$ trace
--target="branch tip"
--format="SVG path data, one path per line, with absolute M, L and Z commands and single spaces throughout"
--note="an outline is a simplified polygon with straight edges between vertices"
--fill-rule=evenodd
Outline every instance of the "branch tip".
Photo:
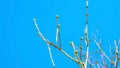
M 36 23 L 36 19 L 34 17 L 33 19 L 34 23 Z

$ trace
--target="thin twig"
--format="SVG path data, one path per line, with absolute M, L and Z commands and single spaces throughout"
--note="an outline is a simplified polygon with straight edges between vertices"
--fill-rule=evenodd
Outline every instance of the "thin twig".
M 111 62 L 113 61 L 105 54 L 100 46 L 100 45 L 94 38 L 94 41 L 100 50 L 103 55 L 113 64 L 115 62 Z
M 117 68 L 118 63 L 119 59 L 118 54 L 118 45 L 114 39 L 115 51 L 116 57 L 115 64 L 115 68 Z
M 36 20 L 37 19 L 33 18 L 34 23 L 38 32 L 39 37 L 42 37 L 40 38 L 46 42 L 47 41 L 40 31 L 36 22 Z
M 78 61 L 80 61 L 80 57 L 78 55 L 78 51 L 75 47 L 74 42 L 70 42 L 69 44 L 71 45 L 74 51 L 73 50 L 75 58 L 77 58 Z
M 50 47 L 50 46 L 51 45 L 47 44 L 48 45 L 48 49 L 50 57 L 53 67 L 54 68 L 56 68 L 54 61 L 52 57 L 52 53 Z
M 60 50 L 62 46 L 61 47 L 62 43 L 61 45 L 60 33 L 60 25 L 58 21 L 59 15 L 56 15 L 56 21 L 57 25 L 56 34 L 56 45 L 59 45 L 60 46 Z
M 100 66 L 97 62 L 97 67 L 100 68 Z

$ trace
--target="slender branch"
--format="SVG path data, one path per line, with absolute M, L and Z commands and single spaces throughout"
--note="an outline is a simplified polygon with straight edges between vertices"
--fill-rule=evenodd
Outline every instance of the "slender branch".
M 112 52 L 111 46 L 112 45 L 108 44 L 109 48 L 109 52 L 111 56 L 111 61 L 114 62 L 114 58 L 115 58 L 113 53 Z M 111 68 L 113 65 L 113 63 L 111 63 Z
M 56 45 L 60 45 L 60 49 L 61 49 L 61 45 L 60 32 L 60 25 L 58 21 L 58 19 L 59 15 L 56 15 L 56 21 L 57 25 L 56 34 Z
M 89 49 L 89 45 L 88 32 L 88 0 L 86 0 L 86 27 L 84 31 L 85 35 L 85 39 L 86 47 L 86 57 L 85 64 L 85 68 L 87 68 L 87 66 L 89 54 L 88 55 Z
M 74 42 L 70 42 L 69 44 L 71 45 L 74 51 L 76 50 L 75 47 Z
M 69 44 L 71 45 L 74 51 L 73 50 L 75 58 L 77 58 L 78 61 L 80 61 L 80 57 L 78 55 L 78 50 L 76 50 L 74 43 L 75 42 L 70 42 Z
M 97 66 L 97 68 L 100 68 L 100 64 L 99 66 L 98 62 L 96 62 Z
M 42 37 L 40 38 L 46 42 L 47 41 L 40 31 L 36 22 L 36 20 L 37 19 L 33 18 L 34 23 L 38 32 L 39 37 Z
M 104 67 L 107 67 L 106 63 L 104 59 L 104 57 L 102 53 L 102 51 L 100 51 L 101 55 L 101 59 Z
M 119 59 L 118 54 L 118 45 L 114 39 L 115 51 L 116 57 L 115 64 L 115 68 L 117 68 L 118 63 Z
M 80 40 L 80 51 L 79 49 L 80 53 L 80 60 L 82 60 L 82 43 L 83 37 L 81 37 Z
M 46 45 L 48 45 L 48 49 L 50 57 L 53 67 L 54 68 L 56 68 L 54 61 L 52 57 L 52 54 L 49 44 Z
M 93 64 L 89 61 L 91 60 L 88 60 L 88 65 L 89 63 L 90 68 L 92 68 Z
M 87 68 L 88 59 L 88 55 L 89 47 L 87 47 L 86 55 L 86 59 L 85 64 L 86 68 Z
M 105 54 L 100 46 L 100 45 L 94 38 L 94 41 L 100 50 L 103 55 L 113 64 L 115 62 L 111 62 L 113 61 Z

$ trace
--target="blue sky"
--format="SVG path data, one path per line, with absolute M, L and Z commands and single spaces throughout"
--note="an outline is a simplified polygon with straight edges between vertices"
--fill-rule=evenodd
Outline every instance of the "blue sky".
M 61 39 L 63 44 L 63 48 L 69 53 L 72 55 L 71 47 L 69 46 L 68 42 L 73 41 L 74 41 L 76 45 L 79 45 L 80 37 L 84 35 L 83 30 L 85 26 L 85 0 L 0 0 L 0 68 L 52 68 L 52 66 L 46 44 L 37 36 L 37 32 L 33 22 L 33 18 L 36 18 L 41 31 L 45 37 L 55 43 L 56 24 L 55 15 L 59 13 L 59 21 L 61 25 Z M 119 0 L 89 0 L 89 37 L 92 41 L 92 33 L 96 33 L 98 31 L 105 47 L 106 47 L 106 43 L 109 42 L 112 44 L 114 39 L 116 39 L 116 40 L 120 38 L 120 33 L 119 29 L 120 23 L 120 11 Z M 62 54 L 57 50 L 55 48 L 51 47 L 56 66 L 58 68 L 63 68 L 67 67 L 69 68 L 73 68 L 77 67 L 76 63 L 73 62 Z M 91 45 L 91 48 L 94 49 L 95 47 Z

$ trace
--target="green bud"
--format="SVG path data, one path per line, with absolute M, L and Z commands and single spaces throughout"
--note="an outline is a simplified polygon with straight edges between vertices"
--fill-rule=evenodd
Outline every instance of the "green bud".
M 74 44 L 74 42 L 70 42 L 69 44 L 73 46 Z
M 96 64 L 98 64 L 98 61 L 96 61 Z
M 40 36 L 39 32 L 37 35 Z
M 56 19 L 58 19 L 59 15 L 56 15 Z
M 78 55 L 78 51 L 76 50 L 74 50 L 74 55 L 77 56 Z
M 80 40 L 83 40 L 83 37 L 81 37 Z
M 98 52 L 98 50 L 94 51 L 97 52 Z
M 56 25 L 59 27 L 57 28 L 60 28 L 60 24 Z
M 116 54 L 118 54 L 118 51 L 116 51 Z
M 81 44 L 80 49 L 82 49 L 82 45 Z

